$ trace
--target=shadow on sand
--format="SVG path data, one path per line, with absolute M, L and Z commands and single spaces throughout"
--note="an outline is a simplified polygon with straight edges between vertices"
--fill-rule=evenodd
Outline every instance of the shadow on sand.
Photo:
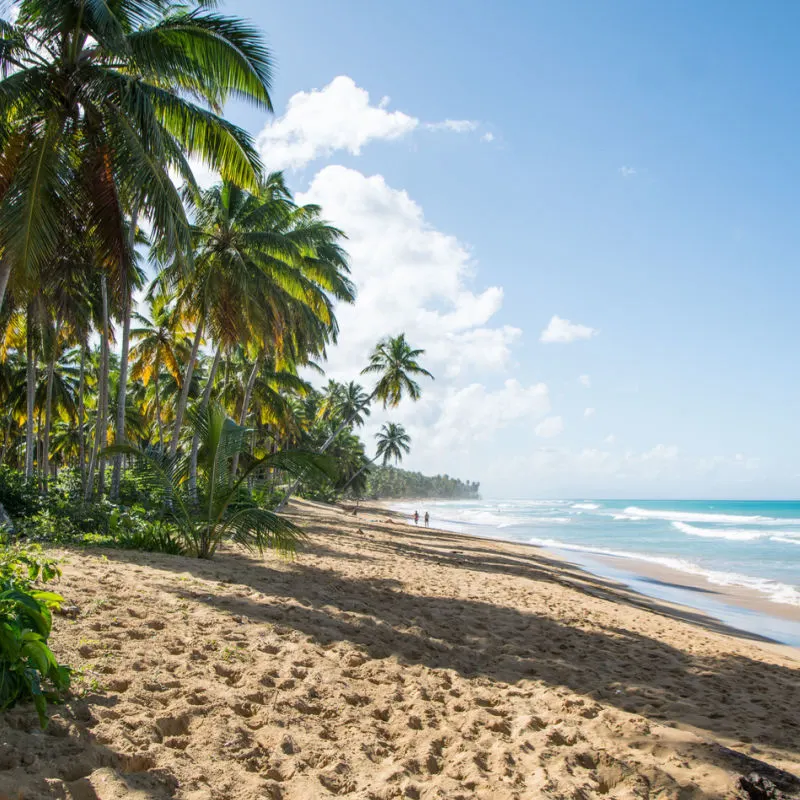
M 297 560 L 289 567 L 276 568 L 235 551 L 227 551 L 211 562 L 156 556 L 158 568 L 192 573 L 198 578 L 239 582 L 271 599 L 265 602 L 233 595 L 211 595 L 165 581 L 163 589 L 250 620 L 291 626 L 322 646 L 343 640 L 359 646 L 372 658 L 395 656 L 404 663 L 454 670 L 466 677 L 482 677 L 511 685 L 527 679 L 570 689 L 604 703 L 667 725 L 685 726 L 746 743 L 736 722 L 746 718 L 748 729 L 758 731 L 751 742 L 796 753 L 800 739 L 800 671 L 754 660 L 736 654 L 694 655 L 691 640 L 683 650 L 617 625 L 598 629 L 597 619 L 584 626 L 579 616 L 560 622 L 553 618 L 468 597 L 434 596 L 405 592 L 398 581 L 384 577 L 348 578 L 333 568 L 322 568 Z M 379 525 L 389 538 L 368 540 L 349 532 L 331 534 L 330 526 L 300 514 L 295 518 L 310 534 L 324 534 L 324 544 L 315 536 L 306 550 L 309 554 L 338 556 L 338 543 L 354 546 L 366 564 L 376 550 L 463 570 L 467 581 L 470 572 L 515 576 L 579 589 L 595 596 L 696 624 L 715 632 L 730 633 L 728 628 L 712 619 L 647 598 L 532 550 L 529 555 L 498 551 L 494 544 L 455 534 L 416 530 L 396 524 Z M 758 768 L 759 762 L 709 741 L 709 759 L 744 773 Z M 777 779 L 786 791 L 800 791 L 800 780 L 778 770 Z M 109 558 L 149 563 L 147 554 L 126 555 L 123 551 L 106 551 Z M 777 716 L 774 701 L 777 694 L 785 700 Z

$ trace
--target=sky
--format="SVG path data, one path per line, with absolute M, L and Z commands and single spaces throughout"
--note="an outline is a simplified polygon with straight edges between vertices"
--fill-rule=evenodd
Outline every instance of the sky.
M 796 418 L 800 388 L 796 351 L 800 330 L 797 258 L 800 251 L 800 54 L 795 46 L 800 4 L 735 2 L 527 2 L 312 0 L 281 4 L 266 0 L 229 0 L 221 10 L 249 18 L 263 28 L 276 62 L 272 115 L 236 104 L 228 108 L 229 117 L 253 133 L 266 166 L 284 171 L 300 202 L 321 203 L 325 217 L 344 230 L 359 295 L 355 306 L 338 308 L 342 334 L 325 367 L 338 380 L 356 379 L 377 339 L 404 331 L 437 379 L 423 382 L 423 399 L 373 414 L 363 432 L 369 448 L 379 424 L 388 419 L 404 424 L 414 440 L 405 468 L 481 481 L 483 497 L 797 498 L 800 494 L 800 430 Z

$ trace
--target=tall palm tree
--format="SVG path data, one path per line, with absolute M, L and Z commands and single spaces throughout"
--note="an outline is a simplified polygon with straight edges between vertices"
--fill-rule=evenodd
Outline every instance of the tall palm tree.
M 342 493 L 373 463 L 382 457 L 382 465 L 387 466 L 392 459 L 397 463 L 401 462 L 404 454 L 408 454 L 410 450 L 411 438 L 406 432 L 402 425 L 389 422 L 382 425 L 381 429 L 375 436 L 378 443 L 375 457 L 363 465 L 347 482 L 342 488 Z
M 321 220 L 317 206 L 295 206 L 281 173 L 273 173 L 254 194 L 227 180 L 201 193 L 196 201 L 194 234 L 195 248 L 194 267 L 190 280 L 171 263 L 166 274 L 182 287 L 184 305 L 196 321 L 195 337 L 185 372 L 184 387 L 192 374 L 201 339 L 206 329 L 220 348 L 228 350 L 238 343 L 252 346 L 257 354 L 249 376 L 254 378 L 267 345 L 279 353 L 288 352 L 297 362 L 323 350 L 328 341 L 335 340 L 337 330 L 332 300 L 352 302 L 354 295 L 345 254 L 337 244 L 344 234 Z M 181 393 L 169 452 L 176 454 L 187 398 Z M 246 401 L 241 414 L 248 411 Z
M 170 169 L 194 186 L 187 156 L 197 158 L 226 177 L 255 188 L 261 166 L 250 136 L 218 115 L 228 97 L 242 98 L 270 111 L 271 58 L 256 29 L 238 19 L 219 15 L 198 0 L 179 7 L 160 0 L 115 0 L 103 3 L 68 0 L 21 0 L 16 21 L 3 20 L 0 29 L 0 279 L 0 306 L 10 280 L 35 280 L 46 274 L 56 256 L 65 219 L 82 219 L 97 244 L 100 261 L 122 264 L 131 259 L 123 220 L 134 207 L 149 218 L 155 236 L 184 252 L 189 246 L 189 225 L 179 192 L 170 177 Z
M 421 366 L 418 360 L 425 351 L 421 349 L 413 349 L 406 340 L 404 333 L 385 339 L 377 344 L 370 356 L 369 364 L 362 370 L 361 374 L 375 374 L 379 376 L 374 388 L 361 405 L 355 408 L 330 435 L 318 451 L 324 453 L 341 432 L 352 423 L 358 414 L 376 398 L 382 401 L 384 408 L 397 406 L 406 394 L 415 402 L 421 395 L 420 385 L 413 379 L 420 375 L 433 379 L 433 375 Z M 278 510 L 282 510 L 301 483 L 301 479 L 297 479 L 291 486 L 279 504 Z

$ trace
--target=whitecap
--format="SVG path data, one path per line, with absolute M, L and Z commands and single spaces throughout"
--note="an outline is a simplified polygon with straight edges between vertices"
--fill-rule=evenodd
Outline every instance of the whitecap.
M 672 511 L 640 508 L 632 506 L 625 509 L 620 518 L 652 519 L 683 522 L 751 524 L 772 525 L 800 525 L 800 519 L 784 519 L 754 515 L 735 515 L 682 511 Z
M 773 602 L 796 606 L 800 606 L 800 592 L 797 587 L 770 580 L 735 573 L 706 569 L 683 559 L 661 556 L 655 556 L 632 552 L 566 543 L 551 539 L 530 538 L 529 543 L 536 545 L 560 550 L 573 551 L 652 563 L 682 572 L 702 577 L 711 584 L 726 586 L 738 586 L 763 593 Z

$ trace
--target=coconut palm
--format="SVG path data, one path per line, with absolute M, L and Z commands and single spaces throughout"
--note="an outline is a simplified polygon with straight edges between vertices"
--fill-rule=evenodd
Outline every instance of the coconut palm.
M 130 376 L 133 381 L 141 381 L 145 387 L 153 389 L 153 411 L 159 444 L 164 447 L 164 429 L 162 405 L 162 371 L 166 372 L 177 384 L 181 379 L 182 364 L 187 359 L 189 349 L 182 321 L 169 297 L 161 292 L 151 293 L 149 301 L 149 317 L 139 313 L 134 313 L 134 321 L 138 324 L 129 332 L 133 343 L 130 354 L 133 364 Z
M 194 340 L 185 371 L 184 384 L 190 379 L 204 332 L 208 330 L 219 349 L 229 350 L 237 344 L 251 346 L 256 352 L 247 383 L 250 390 L 267 347 L 300 363 L 311 352 L 321 352 L 329 341 L 335 340 L 337 330 L 332 300 L 352 302 L 355 290 L 347 277 L 347 258 L 337 243 L 344 234 L 321 220 L 317 206 L 295 206 L 281 173 L 273 173 L 255 193 L 247 192 L 228 180 L 201 193 L 196 200 L 194 235 L 195 248 L 194 267 L 189 281 L 178 265 L 170 264 L 166 274 L 183 288 L 182 303 L 196 324 Z M 170 450 L 176 454 L 187 397 L 180 395 Z M 246 397 L 239 419 L 247 413 L 250 401 Z
M 189 247 L 189 227 L 181 197 L 169 175 L 172 169 L 193 187 L 194 182 L 187 157 L 195 158 L 243 186 L 256 187 L 260 164 L 249 135 L 218 115 L 228 97 L 242 98 L 270 110 L 271 58 L 257 31 L 244 21 L 214 13 L 204 1 L 172 6 L 160 0 L 116 0 L 106 3 L 59 0 L 20 0 L 16 21 L 3 20 L 0 26 L 0 215 L 0 306 L 9 283 L 41 280 L 55 261 L 66 220 L 81 219 L 97 245 L 99 260 L 125 266 L 132 258 L 124 227 L 126 210 L 137 210 L 149 219 L 155 237 L 183 252 Z
M 318 452 L 324 453 L 341 432 L 352 423 L 359 414 L 376 398 L 382 401 L 384 408 L 397 406 L 406 394 L 415 402 L 421 395 L 420 385 L 413 379 L 419 375 L 433 379 L 433 375 L 421 366 L 418 360 L 425 350 L 411 348 L 405 338 L 405 334 L 402 333 L 395 337 L 390 337 L 379 342 L 370 356 L 369 364 L 363 369 L 361 374 L 375 374 L 379 376 L 376 385 L 361 405 L 356 407 L 330 435 Z M 298 479 L 290 488 L 278 506 L 281 511 L 301 483 Z
M 375 436 L 377 443 L 376 454 L 374 458 L 364 464 L 347 482 L 342 488 L 342 493 L 373 463 L 381 457 L 383 466 L 387 466 L 392 459 L 397 463 L 401 463 L 404 454 L 410 453 L 411 438 L 406 432 L 402 425 L 389 422 L 382 425 L 381 429 Z
M 176 527 L 178 536 L 187 551 L 200 558 L 211 558 L 221 543 L 228 540 L 260 552 L 270 547 L 284 554 L 293 552 L 303 536 L 302 531 L 286 519 L 255 505 L 242 490 L 250 473 L 263 468 L 275 468 L 292 473 L 316 470 L 328 475 L 334 475 L 330 463 L 313 454 L 287 451 L 253 461 L 237 478 L 232 472 L 231 462 L 235 454 L 243 451 L 249 430 L 230 419 L 219 404 L 210 403 L 205 409 L 191 409 L 188 416 L 192 427 L 197 430 L 201 441 L 198 460 L 198 492 L 197 503 L 187 492 L 188 459 L 169 455 L 158 449 L 140 449 L 130 445 L 114 445 L 106 450 L 105 454 L 124 454 L 134 458 L 136 475 L 143 493 Z

